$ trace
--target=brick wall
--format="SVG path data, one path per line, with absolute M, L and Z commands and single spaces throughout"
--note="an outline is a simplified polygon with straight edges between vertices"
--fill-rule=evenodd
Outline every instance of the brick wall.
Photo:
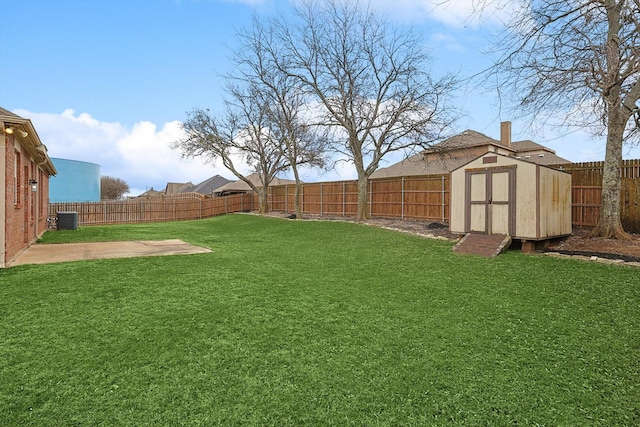
M 48 185 L 48 175 L 39 169 L 34 160 L 25 149 L 14 143 L 14 136 L 8 135 L 6 140 L 5 202 L 5 262 L 9 262 L 30 244 L 34 242 L 47 229 Z M 38 192 L 31 191 L 30 180 L 38 180 Z
M 19 251 L 25 247 L 24 238 L 24 199 L 24 192 L 20 191 L 16 196 L 16 187 L 21 186 L 21 181 L 23 181 L 23 165 L 24 161 L 22 153 L 16 157 L 18 153 L 15 151 L 13 137 L 8 137 L 6 147 L 6 161 L 5 165 L 6 169 L 5 210 L 6 219 L 5 228 L 5 245 L 6 252 L 5 256 L 7 261 L 12 259 Z M 16 179 L 19 181 L 16 185 Z

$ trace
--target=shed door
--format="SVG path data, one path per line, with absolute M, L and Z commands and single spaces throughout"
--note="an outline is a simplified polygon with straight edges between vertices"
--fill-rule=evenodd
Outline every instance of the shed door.
M 489 234 L 499 234 L 514 235 L 515 209 L 515 166 L 509 167 L 492 168 L 466 171 L 466 196 L 465 219 L 465 232 L 479 232 Z

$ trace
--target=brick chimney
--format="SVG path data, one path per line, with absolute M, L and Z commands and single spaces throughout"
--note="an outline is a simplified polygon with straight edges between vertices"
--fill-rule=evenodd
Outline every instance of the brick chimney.
M 500 133 L 500 143 L 505 146 L 507 147 L 511 147 L 511 122 L 509 121 L 503 121 L 505 122 L 501 122 Z

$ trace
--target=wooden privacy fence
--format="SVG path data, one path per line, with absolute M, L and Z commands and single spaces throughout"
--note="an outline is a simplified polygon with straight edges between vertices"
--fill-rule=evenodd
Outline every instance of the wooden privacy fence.
M 602 195 L 602 188 L 599 186 L 592 186 L 574 185 L 572 188 L 572 224 L 578 226 L 586 226 L 591 227 L 596 225 L 599 218 Z M 620 203 L 621 215 L 621 221 L 624 229 L 629 232 L 640 233 L 640 179 L 622 178 L 621 187 L 621 199 Z
M 449 175 L 444 175 L 431 176 L 401 177 L 369 181 L 369 213 L 373 217 L 432 220 L 447 222 L 449 217 Z M 357 196 L 358 190 L 356 181 L 342 181 L 336 182 L 302 184 L 300 199 L 302 214 L 333 216 L 355 216 L 357 212 Z M 294 212 L 294 204 L 295 185 L 288 184 L 271 187 L 269 196 L 270 208 L 275 211 Z
M 135 199 L 126 201 L 55 203 L 49 205 L 49 215 L 54 216 L 60 211 L 78 211 L 78 225 L 84 225 L 168 221 L 205 218 L 228 213 L 254 210 L 258 208 L 258 199 L 252 194 L 241 194 L 211 198 L 195 193 L 189 193 L 158 199 Z M 431 175 L 427 176 L 412 176 L 372 180 L 369 183 L 369 212 L 372 217 L 410 219 L 448 222 L 450 217 L 450 175 Z M 601 186 L 603 161 L 585 163 L 556 165 L 555 168 L 562 169 L 572 174 L 572 224 L 578 226 L 595 226 L 599 216 L 601 196 Z M 310 183 L 302 184 L 300 201 L 303 214 L 354 217 L 357 212 L 357 181 L 341 181 L 340 182 Z M 622 223 L 626 231 L 640 233 L 640 160 L 626 160 L 622 166 L 621 211 Z M 270 186 L 268 198 L 271 211 L 294 212 L 294 201 L 295 185 Z
M 258 208 L 258 199 L 252 194 L 240 194 L 213 198 L 194 193 L 188 193 L 164 198 L 139 198 L 123 201 L 50 203 L 49 208 L 49 216 L 54 217 L 60 212 L 78 212 L 78 226 L 152 222 L 198 219 L 229 213 L 254 210 Z M 369 209 L 372 217 L 431 220 L 447 222 L 449 217 L 449 176 L 436 176 L 408 177 L 370 181 L 369 186 Z M 338 216 L 355 216 L 357 212 L 357 181 L 342 181 L 336 182 L 303 184 L 300 199 L 303 213 L 313 215 Z M 268 198 L 271 211 L 294 212 L 295 185 L 270 186 Z
M 600 208 L 602 193 L 601 182 L 602 184 L 604 162 L 590 162 L 558 165 L 552 166 L 572 174 L 572 225 L 592 227 L 596 225 L 600 214 Z M 621 167 L 621 197 L 620 204 L 622 225 L 628 232 L 640 233 L 640 159 L 623 160 Z
M 255 208 L 254 198 L 252 194 L 239 194 L 216 198 L 206 197 L 196 193 L 186 193 L 171 197 L 151 199 L 141 198 L 120 201 L 82 202 L 73 202 L 51 203 L 49 207 L 49 216 L 54 217 L 60 212 L 74 211 L 78 213 L 78 222 L 79 226 L 132 223 L 156 222 L 199 219 L 235 212 L 250 211 Z

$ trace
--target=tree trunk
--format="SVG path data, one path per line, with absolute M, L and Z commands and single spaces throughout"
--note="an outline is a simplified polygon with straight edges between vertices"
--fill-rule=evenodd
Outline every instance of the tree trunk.
M 358 222 L 363 221 L 370 218 L 370 214 L 368 204 L 368 176 L 363 172 L 358 171 L 358 190 L 357 211 L 357 215 L 356 219 Z
M 631 238 L 623 229 L 621 222 L 620 202 L 621 200 L 621 178 L 620 167 L 622 160 L 623 134 L 625 126 L 625 122 L 619 119 L 620 112 L 613 112 L 611 108 L 608 118 L 608 129 L 605 158 L 602 185 L 602 194 L 600 214 L 599 219 L 597 224 L 591 233 L 591 237 L 601 237 L 627 240 Z
M 614 1 L 605 3 L 607 11 L 608 30 L 606 48 L 606 65 L 607 71 L 603 78 L 604 87 L 603 98 L 606 102 L 607 114 L 607 137 L 602 187 L 602 196 L 600 214 L 598 222 L 591 234 L 592 237 L 601 237 L 627 240 L 631 238 L 623 229 L 620 216 L 621 188 L 621 175 L 620 167 L 622 160 L 622 151 L 625 127 L 630 115 L 623 112 L 625 107 L 621 95 L 620 64 L 621 59 L 620 42 L 618 35 L 620 28 L 620 5 Z
M 301 184 L 297 167 L 293 161 L 292 164 L 292 168 L 294 175 L 295 182 L 294 201 L 294 205 L 295 215 L 296 219 L 302 219 L 302 213 L 300 205 L 300 194 Z
M 259 213 L 261 214 L 265 214 L 269 212 L 268 195 L 268 190 L 263 187 L 258 191 L 259 203 Z
M 296 219 L 302 219 L 302 213 L 300 203 L 300 194 L 301 184 L 300 182 L 296 182 L 294 194 L 294 207 Z

